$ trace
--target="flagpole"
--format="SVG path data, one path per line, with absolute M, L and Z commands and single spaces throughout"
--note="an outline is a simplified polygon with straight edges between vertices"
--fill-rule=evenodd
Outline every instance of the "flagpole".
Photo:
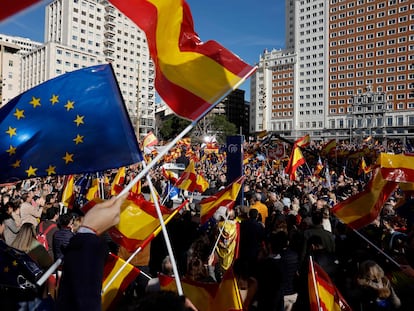
M 158 233 L 154 233 L 145 239 L 142 243 L 130 256 L 123 264 L 114 275 L 107 283 L 107 285 L 103 288 L 102 293 L 103 294 L 109 287 L 125 268 L 138 253 L 143 249 L 157 236 L 159 232 L 158 230 Z M 175 209 L 173 213 L 175 213 L 175 211 L 180 210 L 184 205 L 188 203 L 187 201 L 184 201 L 180 206 Z M 173 217 L 174 214 L 171 214 L 168 218 Z
M 150 188 L 151 194 L 153 196 L 157 214 L 159 219 L 162 230 L 162 231 L 168 252 L 172 266 L 178 294 L 183 297 L 183 291 L 176 262 L 167 230 L 165 224 L 159 204 L 151 178 L 149 174 L 147 174 L 146 177 L 147 180 Z M 144 170 L 146 166 L 146 165 L 145 161 L 143 161 L 142 163 Z
M 313 284 L 315 292 L 317 302 L 318 310 L 322 310 L 320 303 L 319 293 L 317 284 L 316 283 L 316 278 L 313 261 L 312 256 L 309 256 L 310 263 L 312 276 Z
M 394 264 L 399 268 L 400 268 L 400 264 L 398 263 L 391 257 L 378 247 L 370 241 L 364 236 L 359 232 L 357 230 L 353 229 L 354 232 L 359 236 L 373 247 L 379 252 L 383 255 Z
M 197 121 L 194 121 L 190 124 L 179 134 L 164 148 L 162 150 L 151 162 L 147 164 L 139 174 L 126 186 L 118 196 L 119 197 L 130 191 L 134 185 L 148 173 L 150 169 L 158 163 L 169 151 L 173 146 L 189 132 L 192 130 L 195 125 L 196 125 Z
M 224 223 L 222 227 L 220 229 L 220 233 L 219 231 L 218 238 L 216 240 L 215 244 L 209 257 L 210 257 L 214 254 L 215 250 L 217 247 L 222 234 L 224 230 L 224 227 L 227 221 L 229 216 L 227 212 L 225 219 L 224 218 Z

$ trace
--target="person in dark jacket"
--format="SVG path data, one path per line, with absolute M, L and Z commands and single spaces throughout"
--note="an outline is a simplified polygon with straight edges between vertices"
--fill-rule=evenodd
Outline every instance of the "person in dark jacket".
M 56 260 L 64 257 L 65 248 L 66 248 L 74 234 L 72 231 L 72 226 L 73 220 L 71 215 L 67 213 L 68 214 L 63 214 L 59 216 L 58 223 L 60 229 L 56 231 L 53 237 L 53 251 L 54 259 Z

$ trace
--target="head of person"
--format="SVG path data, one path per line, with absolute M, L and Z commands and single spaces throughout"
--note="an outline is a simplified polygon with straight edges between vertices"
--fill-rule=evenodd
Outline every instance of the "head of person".
M 59 207 L 54 206 L 50 206 L 46 211 L 46 219 L 51 220 L 57 221 L 56 220 L 58 219 L 59 215 Z
M 71 214 L 67 213 L 60 215 L 58 221 L 58 225 L 59 223 L 60 228 L 67 228 L 71 226 L 73 221 L 73 218 Z

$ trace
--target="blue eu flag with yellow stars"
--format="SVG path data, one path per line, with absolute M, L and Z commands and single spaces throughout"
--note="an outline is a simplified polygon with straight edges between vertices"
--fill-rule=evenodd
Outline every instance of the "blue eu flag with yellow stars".
M 100 171 L 128 165 L 142 161 L 142 157 L 137 140 L 117 83 L 111 65 L 105 64 L 90 67 L 67 73 L 45 82 L 21 94 L 0 109 L 0 182 L 11 182 L 31 178 L 44 176 L 76 174 Z

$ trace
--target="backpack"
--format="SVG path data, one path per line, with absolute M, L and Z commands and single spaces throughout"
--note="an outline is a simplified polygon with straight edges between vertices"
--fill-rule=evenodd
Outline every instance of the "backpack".
M 39 243 L 43 245 L 48 252 L 49 248 L 49 247 L 46 235 L 47 235 L 48 231 L 49 233 L 53 228 L 57 227 L 57 224 L 51 224 L 44 232 L 43 229 L 43 224 L 45 223 L 40 223 L 39 226 L 39 231 L 36 237 Z

